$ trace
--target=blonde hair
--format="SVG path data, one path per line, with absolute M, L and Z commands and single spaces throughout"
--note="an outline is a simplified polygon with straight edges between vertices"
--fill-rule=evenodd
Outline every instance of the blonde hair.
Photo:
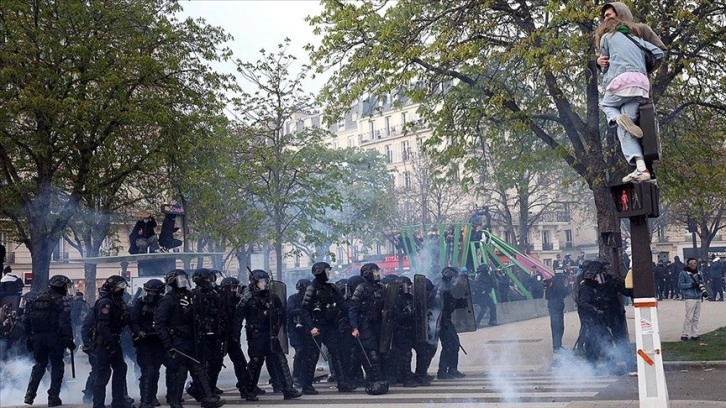
M 603 35 L 607 33 L 613 33 L 618 31 L 618 27 L 622 25 L 626 26 L 630 34 L 637 35 L 635 36 L 641 37 L 641 31 L 634 23 L 622 20 L 618 18 L 608 18 L 603 21 L 597 28 L 594 35 L 594 44 L 595 48 L 599 53 L 600 47 L 600 41 Z

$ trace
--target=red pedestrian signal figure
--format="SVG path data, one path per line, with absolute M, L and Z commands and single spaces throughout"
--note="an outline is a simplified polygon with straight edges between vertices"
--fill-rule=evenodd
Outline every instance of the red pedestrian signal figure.
M 621 207 L 621 211 L 628 211 L 629 207 L 629 198 L 626 190 L 624 188 L 621 193 L 620 201 Z

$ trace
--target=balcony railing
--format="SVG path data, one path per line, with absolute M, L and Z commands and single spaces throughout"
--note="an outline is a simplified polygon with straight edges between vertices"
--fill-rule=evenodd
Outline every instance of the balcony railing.
M 553 243 L 549 242 L 545 242 L 543 243 L 542 244 L 542 250 L 552 250 L 553 248 Z

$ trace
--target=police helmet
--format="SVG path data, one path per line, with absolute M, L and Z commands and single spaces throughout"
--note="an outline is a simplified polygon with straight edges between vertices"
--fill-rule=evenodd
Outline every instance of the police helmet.
M 458 276 L 459 273 L 457 269 L 453 267 L 449 266 L 448 266 L 443 269 L 441 273 L 443 277 L 445 280 L 449 280 L 457 276 Z
M 382 277 L 380 280 L 381 283 L 386 284 L 399 282 L 400 277 L 394 274 L 390 274 Z
M 295 286 L 297 291 L 301 291 L 306 290 L 307 287 L 312 283 L 310 280 L 306 279 L 301 279 L 297 281 L 296 286 Z
M 373 282 L 378 282 L 380 279 L 380 269 L 377 264 L 373 263 L 367 263 L 362 266 L 360 270 L 360 274 L 366 281 Z
M 124 292 L 127 286 L 127 281 L 121 276 L 117 275 L 113 275 L 106 279 L 102 286 L 101 290 L 108 294 L 120 293 Z M 122 290 L 116 290 L 120 288 Z
M 61 293 L 64 295 L 68 293 L 68 288 L 72 286 L 72 282 L 69 278 L 64 275 L 55 275 L 49 279 L 49 287 L 57 292 Z
M 265 289 L 269 281 L 269 275 L 266 271 L 259 269 L 252 271 L 250 277 L 250 286 L 254 289 Z
M 312 267 L 312 274 L 315 276 L 326 273 L 328 269 L 332 269 L 331 265 L 325 262 L 316 262 Z
M 188 275 L 184 270 L 180 269 L 175 269 L 166 274 L 165 279 L 166 284 L 174 288 L 180 289 L 189 287 Z
M 426 292 L 430 292 L 434 290 L 434 286 L 432 281 L 428 278 L 426 278 L 425 281 L 426 288 Z
M 239 279 L 238 279 L 234 277 L 227 277 L 223 279 L 222 279 L 220 283 L 220 288 L 225 289 L 231 287 L 239 287 L 240 283 Z
M 412 293 L 413 285 L 413 283 L 409 277 L 405 276 L 401 276 L 398 280 L 398 281 L 401 285 L 400 290 L 402 293 L 406 293 L 408 294 Z
M 159 293 L 163 292 L 165 285 L 161 280 L 157 279 L 152 279 L 143 284 L 143 289 L 147 292 L 154 292 Z
M 205 289 L 209 289 L 215 286 L 216 278 L 215 273 L 211 270 L 205 268 L 194 270 L 193 277 L 193 282 L 201 288 Z

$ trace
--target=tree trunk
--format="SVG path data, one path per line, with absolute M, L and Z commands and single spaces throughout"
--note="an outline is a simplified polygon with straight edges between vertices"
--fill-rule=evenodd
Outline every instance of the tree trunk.
M 51 255 L 59 241 L 53 240 L 36 233 L 31 236 L 30 249 L 32 264 L 32 278 L 31 289 L 36 290 L 44 290 L 48 288 L 50 269 Z
M 89 305 L 93 305 L 95 303 L 97 291 L 96 288 L 97 268 L 97 264 L 86 263 L 84 266 L 85 297 Z
M 276 274 L 275 272 L 276 279 L 282 281 L 282 261 L 283 257 L 282 250 L 282 243 L 279 239 L 275 244 L 276 266 Z
M 598 227 L 598 233 L 610 232 L 620 236 L 621 232 L 619 219 L 617 215 L 611 192 L 609 186 L 597 186 L 592 188 L 597 213 Z M 627 271 L 622 264 L 622 252 L 623 248 L 609 248 L 602 245 L 602 240 L 600 235 L 598 239 L 600 243 L 599 248 L 599 260 L 610 264 L 609 268 L 614 276 L 622 278 L 626 277 Z

